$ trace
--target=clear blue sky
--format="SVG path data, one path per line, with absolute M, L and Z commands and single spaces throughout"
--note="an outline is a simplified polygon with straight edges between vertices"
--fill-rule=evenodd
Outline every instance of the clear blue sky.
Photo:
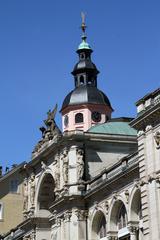
M 9 0 L 0 0 L 0 112 L 0 164 L 5 166 L 30 160 L 32 149 L 41 136 L 39 128 L 42 124 L 48 110 L 58 103 L 59 109 L 65 96 L 74 86 L 72 77 L 70 73 L 78 58 L 75 51 L 81 40 L 81 33 L 79 27 L 81 23 L 80 12 L 83 11 L 87 13 L 87 17 L 86 22 L 88 26 L 87 31 L 88 41 L 94 51 L 93 56 L 93 60 L 100 71 L 98 83 L 99 88 L 105 92 L 109 98 L 115 111 L 113 116 L 135 116 L 136 110 L 134 103 L 141 97 L 160 86 L 160 0 L 70 0 L 66 1 L 58 0 Z M 56 118 L 59 125 L 61 125 L 61 115 L 58 113 Z

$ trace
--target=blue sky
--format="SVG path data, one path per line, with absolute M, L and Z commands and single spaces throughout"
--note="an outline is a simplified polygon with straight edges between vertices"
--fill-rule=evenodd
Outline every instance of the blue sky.
M 94 51 L 93 54 L 93 60 L 100 71 L 98 82 L 99 88 L 105 92 L 109 98 L 115 111 L 113 117 L 126 116 L 136 116 L 136 109 L 134 103 L 141 97 L 160 86 L 160 1 L 152 0 L 72 0 L 65 1 L 59 0 L 16 0 L 12 1 L 2 0 L 0 2 L 0 109 L 1 113 L 0 124 L 0 165 L 10 166 L 14 163 L 18 163 L 30 160 L 33 148 L 41 136 L 39 129 L 46 117 L 46 112 L 53 107 L 57 102 L 60 110 L 63 99 L 66 95 L 74 86 L 72 75 L 70 74 L 74 65 L 78 59 L 75 52 L 81 40 L 81 32 L 79 27 L 81 23 L 80 12 L 84 11 L 86 14 L 87 31 L 88 41 Z M 61 116 L 59 112 L 56 117 L 58 125 L 61 126 Z

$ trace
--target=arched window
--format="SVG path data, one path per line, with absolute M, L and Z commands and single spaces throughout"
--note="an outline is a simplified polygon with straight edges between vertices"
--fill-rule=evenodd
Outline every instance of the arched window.
M 118 229 L 121 229 L 127 226 L 127 214 L 126 209 L 124 205 L 125 204 L 123 204 L 120 209 L 118 216 L 118 221 L 117 226 L 118 224 Z
M 55 185 L 54 180 L 51 174 L 50 175 L 49 173 L 45 175 L 40 187 L 38 199 L 39 205 L 39 210 L 49 210 L 49 208 L 53 203 L 55 199 L 55 196 L 54 191 Z
M 100 220 L 99 223 L 99 224 L 98 234 L 101 240 L 103 238 L 106 237 L 106 220 L 104 216 L 105 215 L 103 215 Z
M 77 113 L 75 116 L 75 123 L 82 123 L 83 121 L 83 114 L 81 113 Z
M 84 83 L 84 76 L 82 74 L 80 77 L 80 85 L 83 85 Z

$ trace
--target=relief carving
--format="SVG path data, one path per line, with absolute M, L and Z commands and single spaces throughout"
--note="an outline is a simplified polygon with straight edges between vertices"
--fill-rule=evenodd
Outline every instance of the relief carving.
M 158 149 L 159 147 L 160 149 L 160 131 L 157 131 L 154 136 L 155 141 Z

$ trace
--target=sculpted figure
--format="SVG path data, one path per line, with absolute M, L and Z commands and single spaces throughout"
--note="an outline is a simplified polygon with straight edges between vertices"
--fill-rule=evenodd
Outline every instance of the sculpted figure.
M 64 183 L 67 183 L 68 181 L 68 151 L 65 149 L 62 154 L 63 166 L 63 177 Z
M 35 175 L 32 175 L 30 181 L 30 201 L 32 205 L 34 205 L 35 193 Z
M 45 161 L 41 161 L 41 166 L 42 170 L 46 170 L 47 166 L 44 162 Z
M 58 189 L 59 189 L 60 185 L 60 176 L 59 161 L 59 156 L 60 155 L 56 154 L 55 159 L 55 188 Z
M 77 172 L 78 180 L 82 180 L 84 172 L 84 163 L 83 159 L 84 151 L 82 149 L 78 149 L 77 152 Z
M 62 136 L 62 134 L 55 121 L 55 117 L 57 110 L 57 103 L 55 107 L 52 111 L 50 109 L 47 113 L 47 118 L 48 119 L 44 120 L 45 127 L 43 126 L 39 128 L 42 134 L 42 138 L 35 147 L 32 153 L 35 154 L 35 153 L 39 153 L 42 149 L 47 143 L 49 141 L 53 139 L 53 140 L 58 141 L 56 140 Z
M 157 146 L 158 147 L 160 147 L 160 132 L 158 131 L 157 131 L 154 136 Z
M 26 179 L 25 179 L 23 187 L 24 191 L 24 197 L 23 210 L 26 211 L 28 210 L 28 183 Z

